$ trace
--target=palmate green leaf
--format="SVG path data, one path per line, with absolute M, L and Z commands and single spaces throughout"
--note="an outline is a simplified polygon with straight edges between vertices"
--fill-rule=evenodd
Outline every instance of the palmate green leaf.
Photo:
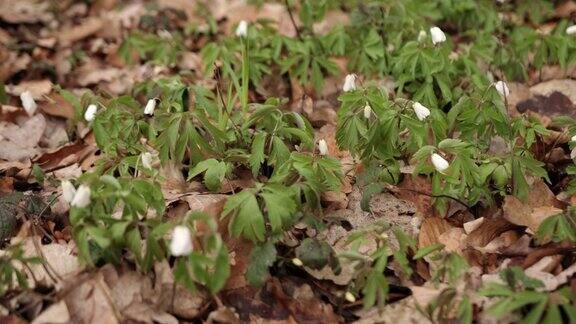
M 383 272 L 387 264 L 387 255 L 385 249 L 381 249 L 376 257 L 375 264 L 374 266 L 367 276 L 366 281 L 363 288 L 362 287 L 364 309 L 368 309 L 377 303 L 380 307 L 385 304 L 389 289 L 389 284 Z
M 266 139 L 266 133 L 259 133 L 254 136 L 252 144 L 251 153 L 249 159 L 249 163 L 252 170 L 253 177 L 257 177 L 262 163 L 264 162 L 265 158 L 264 148 Z
M 268 218 L 273 232 L 279 232 L 289 224 L 294 222 L 298 206 L 294 193 L 296 193 L 293 188 L 289 188 L 281 185 L 270 184 L 270 185 L 265 186 L 260 194 L 266 206 Z
M 204 176 L 204 183 L 209 190 L 213 191 L 217 191 L 220 187 L 230 167 L 229 167 L 228 163 L 214 159 L 209 159 L 201 162 L 197 164 L 194 168 L 190 170 L 188 178 L 189 180 L 193 178 L 201 173 L 205 173 Z
M 436 244 L 430 245 L 422 248 L 418 250 L 416 254 L 414 255 L 413 259 L 416 260 L 420 259 L 434 252 L 442 250 L 445 246 L 446 245 L 438 243 Z
M 260 241 L 264 241 L 265 237 L 265 226 L 264 215 L 263 215 L 253 190 L 246 190 L 245 190 L 228 198 L 223 211 L 222 215 L 232 217 L 229 227 L 232 234 L 236 236 L 242 235 L 254 242 Z

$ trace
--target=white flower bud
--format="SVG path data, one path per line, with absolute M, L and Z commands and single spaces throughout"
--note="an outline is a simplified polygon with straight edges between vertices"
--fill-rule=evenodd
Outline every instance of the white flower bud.
M 34 115 L 35 112 L 37 108 L 37 105 L 30 91 L 25 91 L 20 94 L 20 98 L 22 103 L 22 105 L 27 114 L 30 116 Z
M 570 158 L 574 160 L 576 157 L 576 148 L 572 149 L 572 150 L 570 154 Z
M 369 119 L 372 113 L 372 109 L 370 105 L 367 102 L 364 108 L 364 117 L 367 119 Z
M 432 163 L 437 171 L 441 173 L 443 173 L 449 166 L 449 162 L 443 158 L 443 157 L 436 153 L 433 153 L 431 159 L 432 159 Z
M 345 77 L 345 81 L 343 87 L 343 91 L 346 92 L 356 90 L 355 79 L 356 81 L 356 75 L 354 74 L 349 74 Z
M 292 261 L 293 264 L 299 267 L 302 267 L 303 265 L 303 263 L 301 259 L 297 258 L 293 258 Z
M 149 99 L 144 109 L 144 114 L 146 115 L 150 115 L 150 116 L 154 114 L 154 112 L 156 105 L 156 100 L 154 99 Z
M 66 202 L 71 203 L 74 198 L 76 194 L 76 190 L 74 186 L 70 181 L 66 180 L 65 180 L 61 182 L 62 194 L 63 197 Z
M 418 39 L 417 37 L 418 42 L 421 42 L 425 40 L 427 36 L 427 34 L 424 30 L 420 30 L 419 34 L 418 35 Z
M 430 110 L 429 109 L 418 102 L 414 102 L 413 107 L 413 109 L 418 119 L 421 121 L 425 120 L 430 114 Z
M 190 229 L 186 226 L 179 225 L 174 228 L 172 233 L 172 237 L 169 248 L 172 255 L 175 256 L 184 256 L 188 255 L 192 252 L 193 248 Z
M 142 153 L 141 156 L 140 156 L 143 167 L 147 169 L 152 169 L 154 164 L 157 157 L 156 155 L 149 152 L 144 152 L 146 153 Z
M 575 35 L 576 33 L 576 25 L 573 25 L 566 28 L 566 33 L 569 35 Z
M 318 141 L 319 154 L 324 156 L 328 154 L 328 147 L 326 141 L 323 139 L 322 139 Z
M 91 191 L 89 187 L 85 185 L 80 185 L 75 194 L 74 197 L 71 202 L 71 206 L 82 208 L 87 207 L 90 203 Z
M 504 97 L 508 97 L 510 95 L 510 91 L 506 83 L 502 81 L 497 81 L 494 85 L 496 89 L 500 94 L 500 95 Z
M 241 20 L 243 21 L 240 21 L 236 29 L 235 34 L 238 37 L 246 37 L 248 32 L 248 24 L 245 20 Z
M 98 110 L 97 105 L 93 104 L 90 104 L 87 108 L 84 115 L 84 119 L 88 122 L 89 122 L 93 121 Z
M 431 35 L 433 44 L 435 45 L 446 41 L 446 36 L 442 30 L 438 27 L 434 27 L 430 28 L 430 30 Z
M 345 299 L 349 302 L 354 303 L 356 300 L 355 296 L 350 292 L 346 292 L 345 295 Z

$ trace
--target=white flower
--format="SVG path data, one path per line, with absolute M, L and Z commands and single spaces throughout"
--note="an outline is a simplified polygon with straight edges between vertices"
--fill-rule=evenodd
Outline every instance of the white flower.
M 241 20 L 243 21 L 240 21 L 236 29 L 235 34 L 238 37 L 245 37 L 247 36 L 248 28 L 248 24 L 245 20 Z
M 303 266 L 303 261 L 301 259 L 297 258 L 293 258 L 292 261 L 293 264 L 299 267 Z
M 87 207 L 90 203 L 90 201 L 91 191 L 89 187 L 85 185 L 80 185 L 75 194 L 70 204 L 72 206 L 82 208 Z
M 71 203 L 74 198 L 76 194 L 76 189 L 73 184 L 69 181 L 65 180 L 61 182 L 62 191 L 62 195 L 66 202 Z
M 497 81 L 494 85 L 496 89 L 500 94 L 500 95 L 504 97 L 508 97 L 510 93 L 510 91 L 506 83 L 502 81 Z
M 430 114 L 430 110 L 429 109 L 418 102 L 414 102 L 413 107 L 413 108 L 418 119 L 421 121 L 425 120 Z
M 318 141 L 318 144 L 320 155 L 324 155 L 323 156 L 328 154 L 328 147 L 326 141 L 323 139 L 322 139 Z
M 90 122 L 94 120 L 96 114 L 98 109 L 96 105 L 94 104 L 90 104 L 87 108 L 85 112 L 84 117 L 87 122 Z
M 356 300 L 355 296 L 350 292 L 346 292 L 345 295 L 345 299 L 349 302 L 354 303 Z
M 446 41 L 446 36 L 442 30 L 438 27 L 434 27 L 430 28 L 430 30 L 431 35 L 433 44 L 435 45 Z
M 21 93 L 20 97 L 22 104 L 23 108 L 29 116 L 35 115 L 34 114 L 37 108 L 37 105 L 30 91 L 25 91 Z
M 156 155 L 149 152 L 146 152 L 141 154 L 141 161 L 144 168 L 148 169 L 152 169 L 153 165 L 155 162 L 157 156 Z
M 185 226 L 179 225 L 174 228 L 172 234 L 172 238 L 170 244 L 170 251 L 173 256 L 185 256 L 190 254 L 193 249 L 191 236 L 191 232 L 189 228 Z
M 371 107 L 367 102 L 364 108 L 364 117 L 367 119 L 369 119 L 371 115 L 372 111 L 372 108 Z
M 576 25 L 573 25 L 566 28 L 566 33 L 569 35 L 575 35 L 576 33 Z
M 343 87 L 343 91 L 346 92 L 356 90 L 355 79 L 356 81 L 356 75 L 354 74 L 349 74 L 345 77 L 345 81 Z
M 144 109 L 144 114 L 146 115 L 150 115 L 150 116 L 154 114 L 154 112 L 156 105 L 156 100 L 154 99 L 149 99 Z
M 418 42 L 421 42 L 426 39 L 427 35 L 427 34 L 424 30 L 420 30 L 419 34 L 418 35 L 418 39 L 417 37 Z
M 570 154 L 570 158 L 574 160 L 576 157 L 576 148 L 572 149 L 572 150 Z
M 571 137 L 571 141 L 574 142 L 576 142 L 576 135 L 575 135 Z
M 443 158 L 443 157 L 436 153 L 433 153 L 431 159 L 432 159 L 432 163 L 437 171 L 441 173 L 443 173 L 449 166 L 449 162 Z

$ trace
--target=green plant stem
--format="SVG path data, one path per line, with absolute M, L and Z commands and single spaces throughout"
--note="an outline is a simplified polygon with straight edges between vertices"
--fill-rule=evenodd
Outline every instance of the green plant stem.
M 247 38 L 243 37 L 242 40 L 242 76 L 241 95 L 241 99 L 242 111 L 244 120 L 246 120 L 248 113 L 248 107 L 249 85 L 249 46 Z

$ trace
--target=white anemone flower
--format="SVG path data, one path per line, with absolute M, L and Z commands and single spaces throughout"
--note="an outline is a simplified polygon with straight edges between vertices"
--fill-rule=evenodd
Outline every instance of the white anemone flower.
M 356 75 L 354 74 L 349 74 L 345 77 L 345 81 L 343 87 L 343 91 L 346 92 L 352 91 L 356 90 L 356 83 L 355 85 Z
M 20 94 L 20 98 L 22 103 L 22 105 L 27 114 L 30 116 L 34 115 L 34 114 L 37 109 L 37 105 L 30 91 L 25 91 Z
M 190 229 L 186 226 L 179 225 L 174 228 L 172 232 L 172 236 L 169 248 L 172 255 L 175 256 L 184 256 L 188 255 L 193 251 L 193 247 L 192 242 L 191 233 Z
M 245 20 L 241 20 L 243 21 L 240 21 L 236 29 L 235 34 L 238 37 L 246 37 L 248 32 L 248 24 Z
M 507 85 L 504 81 L 497 81 L 494 85 L 496 90 L 500 93 L 500 95 L 504 97 L 508 97 L 510 95 L 510 91 Z
M 368 119 L 369 119 L 372 113 L 372 109 L 370 105 L 367 102 L 366 105 L 364 107 L 363 113 L 365 118 Z
M 433 44 L 436 45 L 438 44 L 446 41 L 446 36 L 442 30 L 438 27 L 434 27 L 430 28 L 430 31 Z
M 62 195 L 66 202 L 71 203 L 74 198 L 76 194 L 76 189 L 73 184 L 69 181 L 65 180 L 61 182 L 62 194 Z
M 576 25 L 573 25 L 566 28 L 566 33 L 569 35 L 575 35 L 576 33 Z
M 447 169 L 449 168 L 449 162 L 437 153 L 433 153 L 431 158 L 432 162 L 432 163 L 437 171 L 441 173 L 442 173 Z
M 90 104 L 87 108 L 84 115 L 84 119 L 88 122 L 89 122 L 93 121 L 96 115 L 98 109 L 97 105 L 94 104 Z
M 144 114 L 146 115 L 150 115 L 150 116 L 154 114 L 154 111 L 156 107 L 156 100 L 154 99 L 149 99 L 144 109 Z
M 156 161 L 157 155 L 149 152 L 146 152 L 141 154 L 141 161 L 144 168 L 148 169 L 152 169 L 154 164 Z
M 91 192 L 90 187 L 89 187 L 85 185 L 80 185 L 77 190 L 74 196 L 74 197 L 70 203 L 71 206 L 82 208 L 87 207 L 90 203 Z
M 319 154 L 324 156 L 328 154 L 328 149 L 327 142 L 323 139 L 322 139 L 318 141 Z
M 430 114 L 430 110 L 426 107 L 418 102 L 414 102 L 413 106 L 413 110 L 414 110 L 417 117 L 420 121 L 422 121 L 426 119 Z

